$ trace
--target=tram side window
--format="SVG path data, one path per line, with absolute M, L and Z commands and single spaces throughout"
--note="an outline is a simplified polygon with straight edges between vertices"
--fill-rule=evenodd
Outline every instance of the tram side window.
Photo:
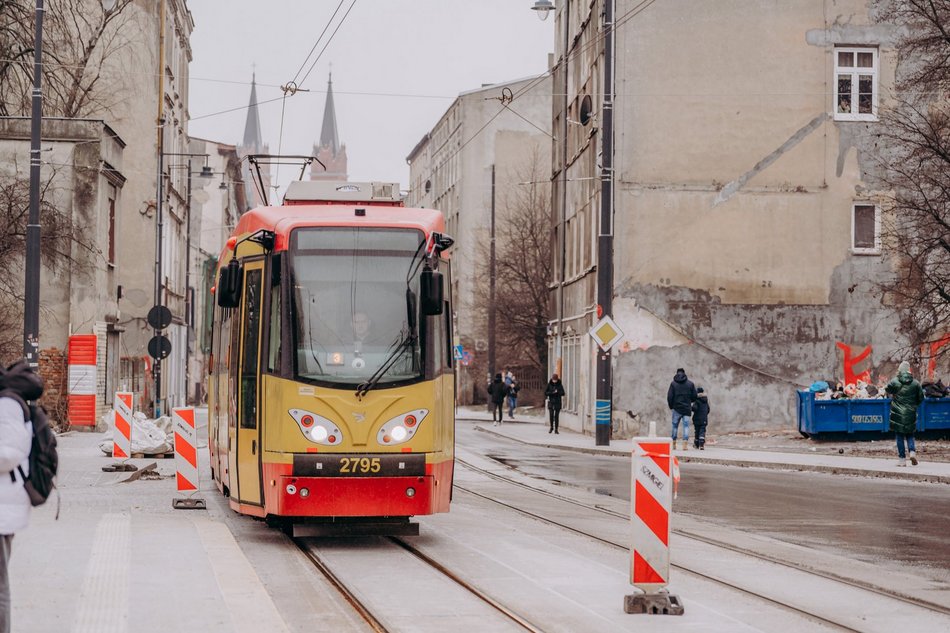
M 242 344 L 242 357 L 240 373 L 241 395 L 241 405 L 240 422 L 241 428 L 252 429 L 257 427 L 257 384 L 261 313 L 261 269 L 257 269 L 246 272 L 244 329 Z
M 280 320 L 281 290 L 279 285 L 279 281 L 272 282 L 270 298 L 270 314 L 267 371 L 273 373 L 279 370 L 280 366 L 280 355 L 281 351 L 280 344 Z

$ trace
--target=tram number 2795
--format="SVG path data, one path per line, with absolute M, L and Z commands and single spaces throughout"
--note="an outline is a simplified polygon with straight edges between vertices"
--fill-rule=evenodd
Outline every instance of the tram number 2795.
M 381 463 L 379 458 L 357 457 L 343 457 L 340 461 L 340 473 L 351 473 L 349 474 L 361 473 L 365 474 L 370 473 L 378 473 L 381 469 Z

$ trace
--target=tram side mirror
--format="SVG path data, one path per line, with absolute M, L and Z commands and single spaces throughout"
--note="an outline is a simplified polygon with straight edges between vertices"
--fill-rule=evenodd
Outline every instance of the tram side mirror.
M 234 308 L 239 305 L 241 296 L 241 277 L 242 269 L 240 264 L 236 258 L 232 258 L 225 267 L 221 269 L 216 290 L 217 302 L 219 307 L 228 308 Z
M 421 305 L 423 314 L 429 316 L 442 314 L 444 302 L 444 287 L 443 276 L 440 272 L 433 270 L 423 270 L 420 275 L 421 293 Z

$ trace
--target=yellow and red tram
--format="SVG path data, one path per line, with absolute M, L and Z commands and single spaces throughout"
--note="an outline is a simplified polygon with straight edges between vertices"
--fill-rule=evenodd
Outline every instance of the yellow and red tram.
M 221 256 L 215 298 L 208 406 L 212 479 L 236 511 L 282 523 L 333 524 L 408 524 L 408 517 L 449 511 L 453 477 L 455 388 L 453 366 L 448 249 L 452 243 L 439 210 L 405 208 L 394 185 L 301 181 L 290 184 L 282 205 L 253 209 L 242 216 Z

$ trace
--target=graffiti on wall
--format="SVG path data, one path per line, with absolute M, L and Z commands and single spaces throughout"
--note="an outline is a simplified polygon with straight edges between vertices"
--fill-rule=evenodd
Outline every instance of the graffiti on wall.
M 836 342 L 836 346 L 843 352 L 843 367 L 844 385 L 856 384 L 859 379 L 867 383 L 871 383 L 870 357 L 872 350 L 872 346 L 868 345 L 860 352 L 855 355 L 853 346 L 840 342 Z
M 941 348 L 950 344 L 950 332 L 942 338 L 928 345 L 924 344 L 922 351 L 922 356 L 929 359 L 928 362 L 926 375 L 928 380 L 933 381 L 936 379 L 936 367 L 937 361 L 936 354 Z

